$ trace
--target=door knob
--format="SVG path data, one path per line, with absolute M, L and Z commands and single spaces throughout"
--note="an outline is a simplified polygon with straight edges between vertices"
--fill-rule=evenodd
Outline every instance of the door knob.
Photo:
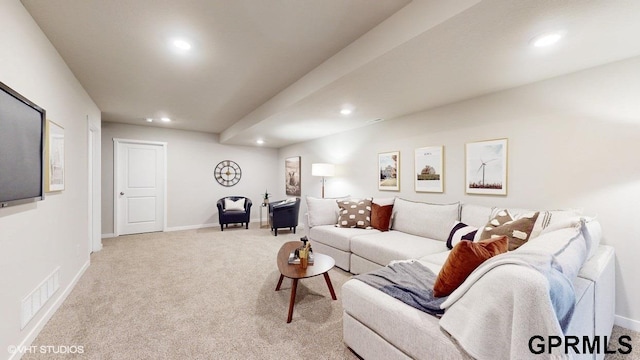
M 124 192 L 120 192 L 120 195 L 124 195 Z

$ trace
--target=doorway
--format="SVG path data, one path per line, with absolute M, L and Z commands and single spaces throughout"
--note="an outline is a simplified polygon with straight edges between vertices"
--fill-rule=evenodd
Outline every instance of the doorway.
M 114 139 L 114 228 L 116 236 L 131 234 L 164 231 L 166 224 L 166 143 L 160 142 L 120 139 Z

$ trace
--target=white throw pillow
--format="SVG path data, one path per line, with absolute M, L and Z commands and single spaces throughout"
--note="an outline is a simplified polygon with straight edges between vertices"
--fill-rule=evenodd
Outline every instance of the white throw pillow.
M 245 209 L 245 198 L 238 199 L 237 201 L 234 201 L 228 198 L 225 198 L 225 211 L 237 210 L 244 211 Z
M 334 225 L 337 223 L 339 208 L 336 199 L 331 198 L 322 199 L 306 196 L 308 220 L 309 222 L 308 226 L 311 227 L 322 225 Z
M 487 222 L 492 219 L 493 208 L 485 206 L 470 204 L 461 204 L 461 212 L 460 221 L 464 223 L 475 227 L 480 228 L 484 227 Z
M 393 230 L 404 232 L 410 234 L 447 242 L 452 224 L 459 219 L 459 203 L 447 204 L 432 204 L 405 200 L 400 198 L 396 198 L 393 209 Z

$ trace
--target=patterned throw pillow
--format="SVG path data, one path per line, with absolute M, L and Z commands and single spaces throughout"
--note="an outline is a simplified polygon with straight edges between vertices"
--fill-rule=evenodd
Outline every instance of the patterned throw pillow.
M 459 242 L 462 240 L 466 240 L 473 241 L 476 235 L 478 230 L 477 228 L 458 221 L 455 221 L 454 225 L 450 233 L 446 243 L 448 248 L 451 249 Z
M 393 209 L 393 205 L 380 205 L 372 202 L 371 219 L 371 227 L 381 231 L 388 231 L 391 226 L 391 217 Z
M 337 201 L 339 208 L 340 208 L 339 213 L 338 221 L 336 225 L 338 227 L 355 228 L 360 228 L 371 229 L 371 214 L 372 204 L 371 199 L 364 199 L 362 200 L 343 200 Z
M 508 240 L 506 236 L 495 238 L 480 241 L 476 243 L 469 241 L 460 241 L 451 251 L 439 273 L 434 284 L 434 297 L 440 297 L 447 296 L 460 286 L 471 273 L 486 260 L 492 257 L 507 252 Z
M 481 236 L 481 240 L 502 236 L 507 236 L 509 241 L 509 251 L 513 251 L 528 241 L 530 237 L 539 214 L 538 212 L 530 213 L 521 215 L 518 219 L 514 219 L 509 212 L 505 210 L 500 210 L 493 219 L 488 222 L 483 231 Z

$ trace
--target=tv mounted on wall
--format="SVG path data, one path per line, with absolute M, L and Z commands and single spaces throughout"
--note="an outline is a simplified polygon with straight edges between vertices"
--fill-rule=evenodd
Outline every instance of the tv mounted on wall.
M 46 117 L 45 110 L 28 100 L 0 81 L 0 207 L 3 207 L 37 201 L 44 199 L 44 148 Z

